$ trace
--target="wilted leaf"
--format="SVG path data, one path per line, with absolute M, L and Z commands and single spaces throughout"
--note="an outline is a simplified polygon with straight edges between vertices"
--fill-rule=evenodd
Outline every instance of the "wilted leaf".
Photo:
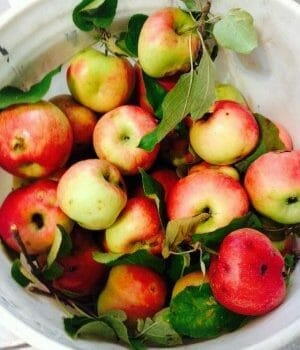
M 169 221 L 166 230 L 166 235 L 163 248 L 162 254 L 165 259 L 170 255 L 170 251 L 175 250 L 179 244 L 185 241 L 191 241 L 192 236 L 196 229 L 199 224 L 206 221 L 209 217 L 209 213 L 202 213 L 198 215 L 193 217 L 192 217 L 173 220 Z

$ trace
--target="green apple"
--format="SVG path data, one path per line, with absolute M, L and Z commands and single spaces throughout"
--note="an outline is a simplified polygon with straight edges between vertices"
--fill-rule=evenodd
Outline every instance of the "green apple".
M 72 96 L 79 102 L 85 106 L 90 108 L 94 111 L 104 113 L 124 104 L 129 98 L 133 90 L 135 82 L 135 74 L 134 69 L 127 59 L 120 57 L 107 55 L 94 49 L 90 48 L 75 55 L 72 59 L 67 70 L 67 83 Z
M 216 93 L 216 100 L 228 100 L 237 102 L 247 107 L 247 103 L 244 97 L 240 91 L 234 86 L 230 84 L 217 84 L 215 89 Z
M 82 227 L 92 230 L 99 230 L 104 229 L 111 225 L 116 219 L 121 211 L 125 206 L 127 199 L 124 182 L 117 168 L 105 160 L 93 159 L 88 159 L 76 163 L 69 168 L 63 175 L 59 181 L 57 192 L 58 203 L 60 207 L 65 213 Z
M 156 78 L 160 78 L 165 76 L 172 75 L 178 72 L 184 72 L 189 70 L 191 61 L 197 58 L 201 44 L 199 36 L 196 29 L 196 23 L 190 15 L 182 10 L 177 8 L 164 8 L 152 14 L 146 21 L 143 26 L 139 37 L 138 48 L 138 56 L 140 64 L 144 72 L 150 76 Z

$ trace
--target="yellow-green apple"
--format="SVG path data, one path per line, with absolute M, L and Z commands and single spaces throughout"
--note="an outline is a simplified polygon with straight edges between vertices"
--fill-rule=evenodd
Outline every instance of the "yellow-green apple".
M 209 163 L 219 165 L 225 165 L 232 164 L 245 157 L 254 149 L 258 142 L 260 134 L 258 123 L 250 111 L 244 106 L 232 101 L 218 101 L 213 106 L 211 112 L 201 119 L 194 122 L 190 130 L 190 141 L 194 150 L 201 158 Z
M 70 155 L 73 144 L 73 137 L 71 125 L 63 112 L 52 103 L 42 101 L 32 104 L 24 104 L 12 106 L 4 110 L 0 111 L 0 166 L 10 173 L 17 176 L 27 178 L 37 178 L 46 177 L 57 170 L 65 164 Z
M 234 86 L 230 84 L 217 84 L 215 89 L 216 95 L 216 99 L 217 101 L 222 100 L 228 100 L 237 102 L 245 106 L 246 107 L 248 107 L 247 103 L 244 97 L 238 89 Z
M 146 134 L 154 130 L 157 124 L 153 115 L 148 113 L 140 107 L 132 105 L 124 105 L 113 110 L 103 115 L 96 125 L 94 130 L 93 141 L 95 151 L 100 159 L 106 159 L 117 167 L 123 175 L 133 175 L 138 173 L 140 168 L 149 169 L 156 159 L 159 149 L 159 144 L 150 152 L 144 150 L 138 147 L 141 138 Z
M 206 233 L 211 232 L 219 228 L 227 225 L 234 219 L 243 216 L 248 212 L 249 204 L 247 193 L 239 182 L 231 177 L 215 171 L 209 170 L 204 170 L 189 175 L 180 179 L 170 192 L 167 198 L 167 212 L 170 220 L 192 217 L 204 212 L 209 214 L 208 219 L 198 225 L 193 233 Z
M 269 152 L 261 156 L 252 163 L 247 170 L 245 177 L 245 187 L 249 195 L 252 204 L 257 211 L 277 222 L 285 224 L 294 224 L 300 222 L 300 151 L 296 150 L 289 152 Z
M 153 254 L 160 254 L 162 249 L 162 243 L 164 238 L 159 215 L 155 202 L 153 200 L 146 197 L 135 197 L 128 199 L 127 204 L 115 222 L 105 230 L 105 246 L 108 251 L 116 253 L 130 253 L 138 249 L 146 249 Z
M 74 146 L 73 152 L 79 152 L 86 149 L 87 147 L 92 145 L 93 130 L 98 120 L 96 113 L 90 109 L 80 104 L 74 100 L 72 96 L 66 94 L 64 95 L 58 95 L 51 98 L 50 101 L 63 111 L 67 117 L 71 125 L 73 133 L 74 143 L 73 148 Z
M 279 131 L 279 138 L 284 145 L 286 151 L 292 151 L 293 149 L 293 142 L 291 137 L 289 133 L 283 125 L 277 122 L 275 122 L 275 124 Z
M 70 255 L 59 258 L 57 262 L 63 269 L 63 275 L 53 281 L 53 287 L 68 295 L 75 297 L 80 297 L 98 293 L 101 287 L 101 282 L 105 276 L 107 270 L 106 266 L 97 262 L 93 258 L 93 253 L 99 251 L 99 247 L 95 243 L 92 237 L 93 232 L 84 229 L 77 226 L 71 231 L 72 246 L 73 244 L 72 251 Z
M 167 291 L 166 284 L 163 278 L 157 273 L 146 267 L 135 265 L 119 265 L 112 268 L 111 270 L 105 287 L 98 297 L 98 313 L 101 314 L 111 310 L 123 310 L 127 315 L 127 320 L 130 325 L 134 325 L 139 318 L 146 319 L 144 318 L 151 317 L 165 306 Z
M 21 239 L 26 249 L 29 254 L 41 254 L 47 252 L 50 248 L 54 239 L 57 225 L 62 225 L 68 234 L 73 226 L 72 220 L 67 217 L 58 206 L 57 197 L 57 182 L 50 180 L 40 180 L 36 182 L 13 191 L 6 197 L 0 209 L 0 236 L 7 245 L 14 250 L 20 253 L 20 247 L 14 235 L 14 226 L 18 231 Z
M 133 90 L 135 82 L 135 75 L 134 68 L 126 58 L 108 55 L 105 54 L 92 48 L 89 48 L 73 56 L 67 70 L 67 83 L 70 91 L 73 97 L 84 106 L 88 107 L 97 112 L 104 113 L 113 109 L 126 103 L 130 96 Z
M 72 165 L 63 175 L 59 181 L 58 185 L 57 194 L 59 206 L 65 213 L 82 227 L 92 230 L 99 230 L 104 229 L 111 225 L 125 206 L 127 200 L 127 196 L 124 182 L 118 169 L 106 160 L 92 159 L 86 159 L 78 162 Z
M 265 235 L 258 231 L 250 228 L 243 228 L 232 232 L 223 240 L 220 247 L 219 254 L 214 257 L 210 265 L 208 273 L 213 294 L 217 301 L 229 310 L 243 315 L 256 316 L 264 314 L 277 307 L 283 300 L 286 294 L 286 290 L 285 281 L 283 276 L 284 262 L 283 258 L 277 249 L 273 247 L 272 243 Z
M 204 170 L 210 169 L 224 174 L 230 176 L 234 179 L 239 180 L 240 177 L 238 172 L 233 166 L 227 165 L 216 165 L 210 164 L 204 161 L 195 165 L 190 168 L 188 174 L 192 174 L 192 173 Z
M 172 298 L 173 298 L 187 287 L 190 286 L 199 286 L 205 283 L 209 283 L 208 275 L 203 275 L 203 273 L 199 271 L 194 271 L 183 276 L 177 280 L 172 290 Z
M 164 167 L 153 170 L 154 171 L 150 172 L 150 176 L 160 183 L 162 186 L 164 190 L 164 197 L 166 201 L 166 199 L 170 191 L 178 181 L 180 179 L 179 178 L 174 170 Z M 144 192 L 143 187 L 140 183 L 140 185 L 135 187 L 133 192 L 133 196 L 137 197 L 140 196 L 144 196 Z
M 139 37 L 138 46 L 138 54 L 139 62 L 144 72 L 150 76 L 156 78 L 160 78 L 165 76 L 172 75 L 178 72 L 184 72 L 190 70 L 191 60 L 194 61 L 198 56 L 201 45 L 199 36 L 196 28 L 197 24 L 188 13 L 178 8 L 167 7 L 159 10 L 148 17 L 143 26 Z

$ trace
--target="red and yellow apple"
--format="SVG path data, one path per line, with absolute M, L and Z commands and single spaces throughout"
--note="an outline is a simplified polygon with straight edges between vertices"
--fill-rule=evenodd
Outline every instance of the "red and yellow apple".
M 233 166 L 227 165 L 213 165 L 204 161 L 195 165 L 190 168 L 188 174 L 191 174 L 199 171 L 206 170 L 211 170 L 219 172 L 226 175 L 230 176 L 234 179 L 239 180 L 240 177 L 238 172 Z
M 80 104 L 72 98 L 72 96 L 66 94 L 64 95 L 58 95 L 51 98 L 50 101 L 63 111 L 67 117 L 71 125 L 73 133 L 74 141 L 74 147 L 73 152 L 79 152 L 92 144 L 92 140 L 93 132 L 95 126 L 98 120 L 96 113 L 90 109 Z
M 131 253 L 138 249 L 146 249 L 153 254 L 157 254 L 161 253 L 164 236 L 161 225 L 159 214 L 155 202 L 151 199 L 142 196 L 128 199 L 127 204 L 115 222 L 105 230 L 105 241 L 104 246 L 109 252 L 120 253 Z
M 139 318 L 144 319 L 152 316 L 163 308 L 165 304 L 167 293 L 166 283 L 162 277 L 157 273 L 146 267 L 135 265 L 119 265 L 112 268 L 111 270 L 105 287 L 98 298 L 98 313 L 101 314 L 111 310 L 123 310 L 127 315 L 127 320 L 130 325 L 134 325 Z
M 213 105 L 211 113 L 194 122 L 190 130 L 190 143 L 194 150 L 201 158 L 209 163 L 219 165 L 225 165 L 232 164 L 242 159 L 253 151 L 259 140 L 260 132 L 258 124 L 255 118 L 249 110 L 244 106 L 232 101 L 218 101 Z
M 258 231 L 250 228 L 244 228 L 234 231 L 226 236 L 222 243 L 218 254 L 212 261 L 209 268 L 209 278 L 213 294 L 217 301 L 225 307 L 234 312 L 245 315 L 254 316 L 265 314 L 278 306 L 283 300 L 286 294 L 286 287 L 283 275 L 284 264 L 284 260 L 279 251 L 273 247 L 272 243 L 265 235 Z
M 92 230 L 99 230 L 104 229 L 113 224 L 119 214 L 126 205 L 127 197 L 124 181 L 118 169 L 106 160 L 92 159 L 88 159 L 76 163 L 69 168 L 63 175 L 59 181 L 57 193 L 58 201 L 59 206 L 65 213 L 82 227 Z
M 117 167 L 123 175 L 133 175 L 138 173 L 140 168 L 149 169 L 156 159 L 159 149 L 159 144 L 150 152 L 144 150 L 138 147 L 139 143 L 143 136 L 152 131 L 156 128 L 157 124 L 154 116 L 145 111 L 140 107 L 132 105 L 124 105 L 113 110 L 103 115 L 97 124 L 94 130 L 93 141 L 95 151 L 100 159 L 106 159 Z
M 21 239 L 26 249 L 29 254 L 40 254 L 48 252 L 53 242 L 55 235 L 57 225 L 62 225 L 68 234 L 72 230 L 73 224 L 72 220 L 67 217 L 58 206 L 57 195 L 57 182 L 50 180 L 41 180 L 13 191 L 6 197 L 0 209 L 0 235 L 7 246 L 20 253 L 20 247 L 13 233 L 13 226 L 17 229 Z
M 167 7 L 159 10 L 148 17 L 143 26 L 139 37 L 138 48 L 138 56 L 139 62 L 144 72 L 150 76 L 155 78 L 159 78 L 175 74 L 175 73 L 188 71 L 192 62 L 198 57 L 201 44 L 199 35 L 196 28 L 197 24 L 188 13 L 178 8 Z
M 135 82 L 135 74 L 134 69 L 128 60 L 124 58 L 105 54 L 92 48 L 88 48 L 74 56 L 71 61 L 67 70 L 67 83 L 70 91 L 73 97 L 84 106 L 88 107 L 97 112 L 104 113 L 124 104 L 128 101 L 133 90 Z
M 186 287 L 191 286 L 199 286 L 205 283 L 209 283 L 209 279 L 207 275 L 203 275 L 203 273 L 199 271 L 195 271 L 187 274 L 178 279 L 175 284 L 172 291 L 172 298 L 173 298 L 178 294 L 183 291 Z
M 17 176 L 25 178 L 37 178 L 46 177 L 57 170 L 65 164 L 70 155 L 73 144 L 73 135 L 71 126 L 67 118 L 63 112 L 52 103 L 43 101 L 31 104 L 14 105 L 5 109 L 0 112 L 0 166 L 10 173 Z
M 257 211 L 277 222 L 285 224 L 295 224 L 300 222 L 300 151 L 296 150 L 289 152 L 269 152 L 261 156 L 252 163 L 247 170 L 245 177 L 245 187 L 249 195 L 252 204 Z
M 240 183 L 231 177 L 215 171 L 209 170 L 204 170 L 189 175 L 180 179 L 170 192 L 167 198 L 167 212 L 170 220 L 192 217 L 205 212 L 209 214 L 208 219 L 197 226 L 194 233 L 208 233 L 227 225 L 234 219 L 245 215 L 249 209 L 249 200 L 246 192 Z

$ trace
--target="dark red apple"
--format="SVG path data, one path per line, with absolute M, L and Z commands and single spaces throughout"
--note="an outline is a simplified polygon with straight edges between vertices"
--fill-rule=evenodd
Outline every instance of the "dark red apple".
M 63 257 L 58 260 L 58 264 L 62 266 L 64 270 L 63 275 L 53 282 L 53 287 L 60 290 L 65 293 L 80 297 L 90 295 L 100 290 L 102 280 L 107 269 L 106 266 L 97 262 L 93 258 L 93 253 L 99 251 L 99 247 L 95 243 L 92 238 L 92 233 L 89 231 L 77 226 L 76 227 L 71 234 L 73 245 L 72 253 L 68 256 Z
M 277 249 L 273 247 L 272 242 L 263 234 L 256 230 L 248 228 L 243 228 L 232 232 L 222 242 L 218 256 L 212 260 L 209 270 L 209 277 L 213 294 L 217 301 L 225 307 L 234 312 L 245 315 L 254 316 L 262 315 L 272 310 L 281 304 L 286 294 L 286 287 L 283 275 L 284 263 L 283 257 Z
M 57 199 L 57 182 L 50 180 L 41 180 L 13 191 L 5 199 L 0 209 L 0 236 L 9 247 L 19 252 L 20 248 L 11 229 L 15 225 L 19 232 L 20 237 L 26 248 L 29 254 L 41 254 L 47 252 L 51 246 L 55 235 L 56 227 L 58 224 L 63 226 L 67 233 L 71 231 L 73 223 L 62 211 L 58 206 Z

